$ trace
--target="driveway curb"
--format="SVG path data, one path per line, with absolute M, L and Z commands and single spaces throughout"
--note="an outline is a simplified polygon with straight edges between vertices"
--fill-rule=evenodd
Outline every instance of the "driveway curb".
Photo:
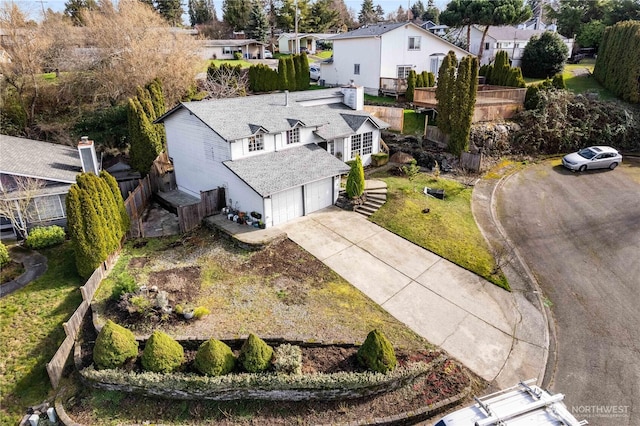
M 487 180 L 480 180 L 480 189 L 477 184 L 473 191 L 490 191 L 489 197 L 489 222 L 475 212 L 478 207 L 477 199 L 473 196 L 474 215 L 481 231 L 490 247 L 495 248 L 496 235 L 500 243 L 508 247 L 518 265 L 514 266 L 510 262 L 502 268 L 509 281 L 516 276 L 526 278 L 521 282 L 529 287 L 528 292 L 536 296 L 537 307 L 543 318 L 546 325 L 544 329 L 545 354 L 540 371 L 542 376 L 537 378 L 540 386 L 544 388 L 548 387 L 552 380 L 555 371 L 556 355 L 556 342 L 555 323 L 551 312 L 545 303 L 543 293 L 537 280 L 517 248 L 509 238 L 500 222 L 497 203 L 497 193 L 506 182 L 518 174 L 515 172 L 501 178 L 494 183 Z M 497 233 L 490 239 L 488 227 L 493 227 Z M 527 291 L 527 289 L 521 289 L 517 291 Z

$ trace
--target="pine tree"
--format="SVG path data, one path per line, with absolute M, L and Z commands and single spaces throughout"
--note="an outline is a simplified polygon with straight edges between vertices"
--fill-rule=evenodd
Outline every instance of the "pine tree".
M 261 42 L 266 42 L 269 34 L 269 26 L 267 18 L 261 3 L 257 0 L 253 0 L 249 20 L 246 31 L 249 38 L 251 38 Z
M 188 11 L 191 25 L 194 26 L 201 24 L 205 24 L 214 21 L 214 15 L 215 11 L 214 6 L 212 0 L 189 0 L 188 5 Z
M 361 26 L 363 25 L 375 23 L 377 22 L 377 17 L 375 9 L 374 10 L 373 0 L 363 0 L 362 6 L 360 11 L 358 15 L 358 22 Z
M 229 25 L 234 31 L 238 31 L 246 29 L 250 18 L 251 6 L 251 0 L 223 0 L 222 8 L 223 14 L 223 21 Z
M 155 0 L 156 4 L 156 8 L 162 17 L 163 16 L 170 24 L 170 25 L 175 27 L 181 23 L 183 11 L 180 0 Z

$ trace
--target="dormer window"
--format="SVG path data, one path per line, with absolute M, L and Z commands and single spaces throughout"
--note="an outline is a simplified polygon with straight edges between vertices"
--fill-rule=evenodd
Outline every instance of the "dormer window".
M 248 144 L 249 153 L 250 152 L 260 151 L 264 150 L 264 135 L 261 133 L 257 133 L 256 135 L 249 137 Z
M 299 128 L 296 127 L 286 132 L 286 141 L 287 145 L 292 144 L 299 143 L 300 141 L 300 135 Z

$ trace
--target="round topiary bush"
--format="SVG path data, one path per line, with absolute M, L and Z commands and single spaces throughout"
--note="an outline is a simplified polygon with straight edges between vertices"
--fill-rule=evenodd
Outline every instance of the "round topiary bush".
M 148 371 L 166 373 L 174 371 L 182 365 L 184 361 L 184 350 L 182 346 L 168 335 L 160 331 L 155 331 L 146 343 L 141 359 L 143 368 Z
M 238 361 L 247 372 L 253 373 L 265 371 L 270 365 L 274 350 L 261 339 L 253 334 L 250 334 L 248 338 L 242 345 Z
M 387 338 L 380 332 L 375 329 L 368 334 L 366 339 L 362 346 L 358 349 L 357 356 L 358 361 L 365 367 L 373 371 L 384 373 L 391 371 L 396 367 L 397 361 L 393 347 Z
M 96 340 L 94 348 L 93 357 L 94 363 L 97 369 L 108 369 L 120 367 L 130 358 L 135 358 L 138 354 L 138 344 L 132 332 L 125 328 L 109 320 L 108 320 L 100 332 Z
M 221 341 L 214 339 L 210 339 L 202 344 L 198 349 L 195 360 L 195 366 L 197 370 L 206 375 L 217 376 L 226 374 L 232 371 L 235 365 L 235 357 L 230 347 Z

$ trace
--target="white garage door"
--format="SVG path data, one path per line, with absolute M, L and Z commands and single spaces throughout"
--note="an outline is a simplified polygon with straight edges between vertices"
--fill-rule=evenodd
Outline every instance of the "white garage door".
M 272 195 L 272 222 L 274 226 L 292 219 L 303 215 L 303 210 L 302 187 L 298 187 L 277 193 Z
M 329 206 L 333 204 L 333 178 L 329 178 L 305 185 L 305 214 L 307 214 Z

